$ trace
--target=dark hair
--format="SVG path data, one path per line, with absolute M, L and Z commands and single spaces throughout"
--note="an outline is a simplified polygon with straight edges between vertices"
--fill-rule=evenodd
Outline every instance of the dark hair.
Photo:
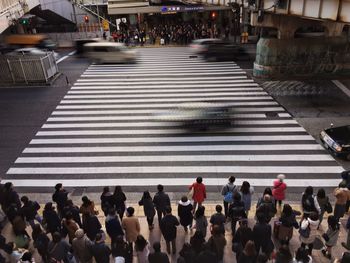
M 172 210 L 171 206 L 166 206 L 165 208 L 165 212 L 168 214 L 172 212 Z
M 47 202 L 44 207 L 44 210 L 52 210 L 53 209 L 53 205 L 52 202 Z
M 282 212 L 282 216 L 287 217 L 291 216 L 293 212 L 293 211 L 292 207 L 288 204 L 284 204 Z
M 327 220 L 329 226 L 334 230 L 335 230 L 339 229 L 339 225 L 338 220 L 334 215 L 330 215 Z
M 60 233 L 58 232 L 54 232 L 52 235 L 52 239 L 54 243 L 59 243 L 57 242 L 61 241 L 62 238 Z
M 153 248 L 155 252 L 160 252 L 161 248 L 160 242 L 156 242 L 153 244 Z
M 317 193 L 317 197 L 320 198 L 325 198 L 326 196 L 325 190 L 322 188 L 320 188 Z
M 244 180 L 240 189 L 241 193 L 246 195 L 250 193 L 250 186 L 249 182 L 245 181 Z
M 22 196 L 20 200 L 24 203 L 28 203 L 29 202 L 29 198 L 26 196 Z
M 82 199 L 83 205 L 87 205 L 87 206 L 91 204 L 91 200 L 86 196 L 83 196 Z
M 9 191 L 13 185 L 11 182 L 7 182 L 7 184 L 6 182 L 4 186 L 5 190 Z
M 216 205 L 215 210 L 217 211 L 215 212 L 221 213 L 222 211 L 222 206 L 220 205 Z
M 185 202 L 189 201 L 188 200 L 187 196 L 182 196 L 181 198 L 181 202 L 185 203 Z
M 309 186 L 307 187 L 306 188 L 304 193 L 306 196 L 313 195 L 313 187 L 311 186 Z
M 116 214 L 116 209 L 113 207 L 108 210 L 108 215 L 115 216 Z
M 203 216 L 204 216 L 205 212 L 205 207 L 203 206 L 199 206 L 196 211 L 195 214 L 195 218 L 199 218 Z
M 317 212 L 312 212 L 309 217 L 311 220 L 315 221 L 319 219 L 319 216 Z
M 301 247 L 300 246 L 296 252 L 296 254 L 295 258 L 298 262 L 300 261 L 304 263 L 308 263 L 310 260 L 308 252 L 305 248 Z
M 133 216 L 135 211 L 133 207 L 128 207 L 127 210 L 127 212 L 129 216 Z
M 268 259 L 269 259 L 267 255 L 264 253 L 262 253 L 258 255 L 257 260 L 256 262 L 259 263 L 267 263 Z
M 347 185 L 345 181 L 342 181 L 340 182 L 338 187 L 341 188 L 346 188 Z
M 197 183 L 202 183 L 203 179 L 202 177 L 197 177 L 196 180 Z
M 246 255 L 250 257 L 252 257 L 256 255 L 256 250 L 254 242 L 251 240 L 249 240 L 245 245 L 243 252 Z
M 21 258 L 22 261 L 27 261 L 32 262 L 32 253 L 27 251 L 27 252 L 24 253 Z
M 265 223 L 266 221 L 266 219 L 263 213 L 258 213 L 256 214 L 257 220 L 259 223 Z
M 141 198 L 146 199 L 151 199 L 151 195 L 150 195 L 149 191 L 144 191 L 143 193 L 143 197 Z
M 141 235 L 138 235 L 136 240 L 135 243 L 135 247 L 136 251 L 143 251 L 147 244 L 147 242 L 145 238 Z
M 70 211 L 66 213 L 65 218 L 66 220 L 70 220 L 73 219 L 73 215 L 71 211 Z
M 228 180 L 229 180 L 230 183 L 234 183 L 236 179 L 234 176 L 230 176 Z
M 236 201 L 240 201 L 241 199 L 241 195 L 237 192 L 235 192 L 233 196 L 233 200 Z
M 122 189 L 121 186 L 115 186 L 114 195 L 116 195 L 118 193 L 122 193 Z
M 265 188 L 265 189 L 263 193 L 263 197 L 264 196 L 267 194 L 271 196 L 272 196 L 272 191 L 270 187 L 269 187 Z
M 196 231 L 191 239 L 192 241 L 192 238 L 199 240 L 202 240 L 204 244 L 205 240 L 203 234 L 200 230 L 196 230 Z
M 66 204 L 68 206 L 73 206 L 74 205 L 72 200 L 71 199 L 67 199 Z
M 102 236 L 103 238 L 102 233 L 97 233 L 95 237 L 95 241 L 99 241 L 102 240 Z
M 105 194 L 109 192 L 109 186 L 105 186 L 103 189 L 103 194 Z
M 164 190 L 164 186 L 160 184 L 158 184 L 157 189 L 160 193 L 161 192 Z
M 55 190 L 58 191 L 63 187 L 62 183 L 59 183 L 55 185 Z
M 248 220 L 244 218 L 244 219 L 239 220 L 239 225 L 242 226 L 246 226 L 247 228 L 248 224 Z
M 289 245 L 281 245 L 277 253 L 276 254 L 276 262 L 291 262 L 293 258 L 288 246 Z

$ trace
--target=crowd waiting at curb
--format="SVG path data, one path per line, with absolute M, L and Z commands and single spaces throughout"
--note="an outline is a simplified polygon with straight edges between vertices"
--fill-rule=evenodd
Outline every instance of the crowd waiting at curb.
M 195 182 L 190 186 L 188 195 L 184 195 L 177 203 L 177 216 L 173 215 L 170 198 L 161 184 L 157 186 L 157 193 L 152 197 L 149 191 L 144 192 L 138 204 L 142 206 L 146 217 L 149 231 L 153 231 L 158 226 L 166 243 L 165 253 L 161 250 L 160 239 L 151 244 L 140 234 L 143 227 L 136 216 L 134 207 L 126 207 L 127 198 L 120 186 L 116 186 L 113 193 L 109 187 L 104 187 L 100 200 L 105 219 L 105 232 L 102 228 L 94 201 L 83 195 L 80 207 L 73 203 L 62 184 L 57 184 L 51 200 L 45 204 L 42 214 L 39 214 L 40 205 L 26 196 L 19 197 L 11 182 L 0 184 L 1 208 L 0 212 L 1 232 L 6 222 L 10 222 L 15 238 L 14 242 L 8 242 L 2 232 L 0 238 L 0 249 L 5 257 L 0 255 L 0 262 L 33 262 L 33 252 L 37 251 L 44 263 L 63 263 L 84 262 L 109 263 L 112 258 L 115 263 L 132 262 L 135 255 L 139 263 L 166 263 L 178 253 L 177 263 L 207 263 L 223 262 L 225 246 L 231 246 L 238 263 L 260 263 L 265 262 L 288 263 L 302 263 L 313 262 L 312 253 L 316 240 L 323 245 L 322 252 L 325 257 L 332 259 L 332 248 L 337 244 L 340 230 L 340 221 L 348 211 L 350 202 L 350 172 L 342 172 L 343 179 L 333 193 L 336 202 L 333 206 L 323 188 L 315 193 L 313 187 L 307 186 L 301 198 L 301 212 L 295 211 L 286 201 L 287 185 L 283 174 L 278 175 L 271 188 L 267 188 L 258 200 L 254 217 L 256 222 L 252 228 L 248 224 L 248 215 L 252 205 L 253 187 L 245 180 L 241 186 L 236 185 L 234 176 L 229 177 L 228 182 L 222 188 L 223 206 L 217 203 L 216 211 L 208 221 L 205 215 L 206 187 L 202 177 L 197 177 Z M 179 250 L 176 246 L 177 230 L 181 225 L 186 235 L 190 235 L 190 242 L 185 243 Z M 300 247 L 295 251 L 291 251 L 289 243 L 293 235 L 293 228 L 298 229 Z M 347 219 L 347 240 L 341 243 L 345 249 L 350 250 L 350 217 Z M 345 252 L 341 258 L 334 259 L 334 263 L 350 263 L 350 252 Z M 225 227 L 228 222 L 231 227 L 232 243 L 224 237 L 229 228 Z M 327 218 L 327 229 L 319 229 L 325 213 L 329 214 Z M 26 232 L 27 224 L 32 230 L 31 236 Z M 110 245 L 105 242 L 107 234 L 111 240 Z M 153 224 L 156 215 L 159 224 Z M 296 220 L 301 214 L 301 221 Z

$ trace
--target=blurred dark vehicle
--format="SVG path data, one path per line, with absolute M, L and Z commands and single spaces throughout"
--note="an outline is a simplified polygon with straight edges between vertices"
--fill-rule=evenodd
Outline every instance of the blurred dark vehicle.
M 207 48 L 202 54 L 205 60 L 210 61 L 224 61 L 243 60 L 249 60 L 250 56 L 249 55 L 244 48 L 239 45 L 231 43 L 223 42 L 219 42 L 209 45 Z
M 350 125 L 343 126 L 337 127 L 333 127 L 331 124 L 331 127 L 320 132 L 320 138 L 322 142 L 324 147 L 328 150 L 334 155 L 341 158 L 345 159 L 350 160 Z
M 88 43 L 94 43 L 102 41 L 102 39 L 98 38 L 91 38 L 89 39 L 79 39 L 75 40 L 76 52 L 77 55 L 83 55 L 84 51 L 84 45 Z

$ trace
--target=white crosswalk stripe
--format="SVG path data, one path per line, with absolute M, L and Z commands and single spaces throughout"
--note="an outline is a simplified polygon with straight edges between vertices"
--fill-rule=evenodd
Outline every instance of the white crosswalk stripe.
M 263 89 L 246 75 L 234 62 L 218 62 L 208 63 L 197 57 L 192 57 L 186 48 L 170 48 L 148 49 L 139 49 L 140 55 L 138 63 L 130 65 L 90 65 L 68 92 L 7 173 L 8 181 L 12 181 L 16 187 L 51 187 L 58 182 L 63 182 L 66 187 L 99 187 L 107 185 L 144 186 L 162 184 L 180 188 L 191 183 L 195 177 L 202 176 L 206 185 L 215 186 L 224 184 L 230 174 L 236 175 L 238 184 L 247 179 L 253 186 L 269 186 L 277 173 L 286 173 L 289 187 L 303 187 L 309 185 L 327 187 L 335 187 L 334 177 L 343 170 L 325 150 Z M 207 130 L 195 129 L 183 126 L 179 120 L 160 120 L 158 115 L 164 112 L 173 112 L 179 105 L 206 102 L 212 107 L 219 106 L 232 107 L 230 127 L 218 127 L 214 126 Z

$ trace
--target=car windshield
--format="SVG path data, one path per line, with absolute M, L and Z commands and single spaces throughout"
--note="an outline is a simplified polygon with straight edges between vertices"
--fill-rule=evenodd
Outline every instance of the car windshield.
M 336 141 L 340 141 L 347 144 L 350 144 L 350 125 L 346 126 L 338 127 L 327 129 L 326 131 L 327 133 L 332 139 Z

